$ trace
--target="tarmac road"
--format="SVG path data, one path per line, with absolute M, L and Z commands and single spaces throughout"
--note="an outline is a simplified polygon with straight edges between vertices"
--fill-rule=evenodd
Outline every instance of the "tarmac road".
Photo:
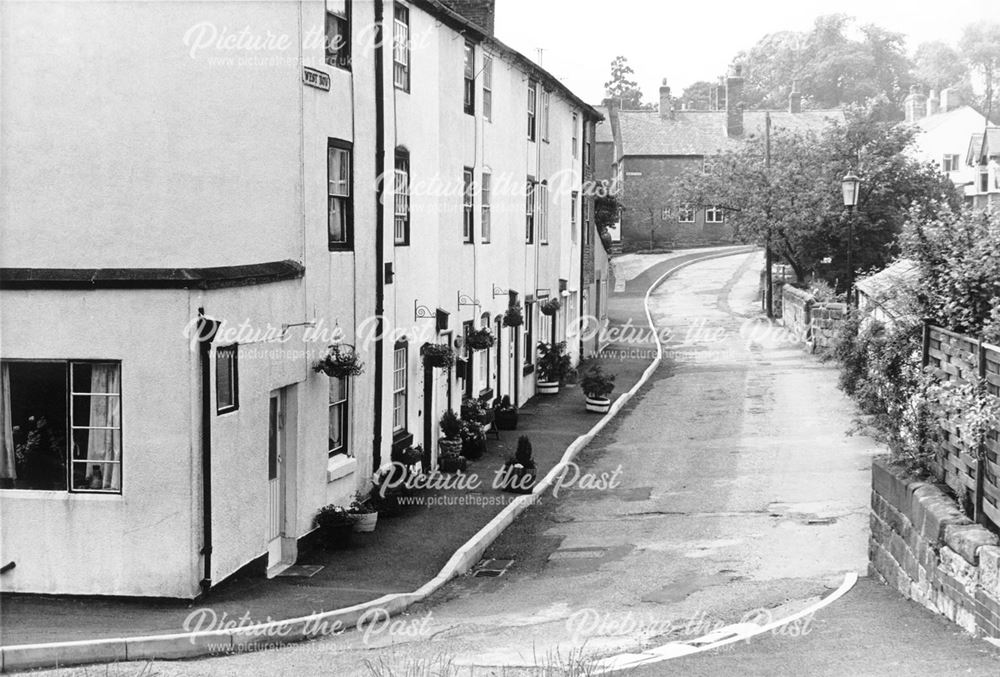
M 871 439 L 848 435 L 854 413 L 851 403 L 836 389 L 836 368 L 807 355 L 788 335 L 759 321 L 757 291 L 762 255 L 755 253 L 701 262 L 679 272 L 654 294 L 650 303 L 658 326 L 672 336 L 667 359 L 641 393 L 579 458 L 581 475 L 557 496 L 547 495 L 504 533 L 486 557 L 513 561 L 500 577 L 463 576 L 399 619 L 371 623 L 365 630 L 265 652 L 179 663 L 159 662 L 149 667 L 158 675 L 390 675 L 445 662 L 462 668 L 453 675 L 535 675 L 528 667 L 582 661 L 704 635 L 716 627 L 746 619 L 778 618 L 809 605 L 838 586 L 848 570 L 866 575 L 870 458 L 881 451 Z M 864 577 L 851 592 L 792 633 L 765 636 L 726 649 L 643 668 L 634 674 L 731 675 L 1000 674 L 999 652 Z M 108 674 L 139 674 L 138 667 L 119 666 Z

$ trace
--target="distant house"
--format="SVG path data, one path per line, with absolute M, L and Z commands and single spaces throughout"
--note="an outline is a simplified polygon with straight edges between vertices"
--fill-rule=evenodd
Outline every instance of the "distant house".
M 1000 127 L 988 127 L 982 132 L 971 134 L 965 161 L 973 177 L 972 185 L 966 187 L 966 201 L 975 208 L 985 208 L 989 206 L 1000 209 Z
M 598 125 L 596 167 L 598 179 L 615 180 L 625 207 L 620 230 L 623 251 L 652 248 L 720 244 L 732 241 L 732 230 L 722 209 L 695 205 L 672 208 L 667 203 L 671 183 L 687 169 L 698 166 L 706 157 L 738 147 L 746 139 L 763 132 L 766 111 L 744 111 L 742 103 L 743 78 L 737 66 L 714 99 L 723 103 L 716 111 L 677 110 L 666 81 L 660 88 L 659 111 L 629 111 L 610 104 L 603 112 L 606 120 Z M 771 111 L 772 129 L 821 130 L 830 121 L 844 119 L 841 110 L 801 110 L 801 93 L 791 92 L 788 111 Z
M 970 138 L 977 135 L 981 146 L 983 129 L 987 126 L 986 117 L 975 108 L 964 103 L 956 90 L 944 89 L 939 94 L 932 89 L 927 96 L 919 86 L 914 84 L 904 102 L 905 122 L 916 126 L 919 130 L 913 150 L 914 157 L 937 165 L 969 199 L 979 192 L 976 185 L 977 170 L 970 162 L 971 145 Z

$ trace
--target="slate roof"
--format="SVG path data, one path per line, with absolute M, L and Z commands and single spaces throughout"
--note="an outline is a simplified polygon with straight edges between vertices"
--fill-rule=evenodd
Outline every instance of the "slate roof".
M 991 158 L 1000 156 L 1000 127 L 990 127 L 985 130 L 987 135 L 986 146 L 986 157 Z M 967 163 L 970 165 L 979 165 L 979 154 L 982 148 L 983 137 L 983 133 L 974 133 L 971 137 L 969 148 L 967 155 Z
M 661 118 L 657 111 L 620 111 L 619 122 L 623 156 L 649 155 L 658 156 L 704 156 L 739 147 L 742 139 L 728 137 L 726 133 L 726 111 L 676 111 L 673 118 Z M 784 111 L 771 111 L 772 130 L 783 129 L 794 131 L 822 131 L 830 121 L 844 122 L 843 110 L 812 110 L 794 114 Z M 750 135 L 763 134 L 765 111 L 746 111 L 744 115 L 745 138 Z

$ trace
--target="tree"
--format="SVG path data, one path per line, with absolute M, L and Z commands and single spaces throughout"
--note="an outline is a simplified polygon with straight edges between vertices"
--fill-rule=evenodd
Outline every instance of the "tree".
M 916 206 L 932 214 L 944 204 L 958 204 L 958 197 L 952 184 L 929 164 L 921 164 L 905 152 L 915 139 L 915 129 L 881 119 L 876 105 L 849 108 L 845 124 L 831 124 L 823 133 L 773 130 L 770 169 L 765 166 L 765 140 L 759 136 L 750 137 L 742 147 L 707 160 L 703 168 L 686 172 L 674 186 L 672 204 L 722 205 L 738 240 L 769 247 L 790 265 L 800 283 L 811 273 L 844 288 L 847 280 L 847 248 L 849 223 L 853 223 L 854 243 L 853 256 L 856 270 L 880 269 L 898 252 L 897 238 L 911 208 Z M 841 201 L 841 178 L 851 169 L 863 179 L 857 212 L 848 215 Z M 829 256 L 831 264 L 822 263 Z
M 698 81 L 684 89 L 681 99 L 689 110 L 711 110 L 712 91 L 716 86 L 714 83 L 706 81 Z
M 968 67 L 959 54 L 954 48 L 941 41 L 922 42 L 916 49 L 914 58 L 915 68 L 914 73 L 917 80 L 926 87 L 939 90 L 964 83 L 968 80 Z
M 995 105 L 995 95 L 1000 87 L 1000 23 L 992 22 L 982 22 L 975 24 L 970 24 L 964 30 L 959 43 L 959 48 L 971 67 L 980 73 L 984 79 L 985 89 L 984 103 L 985 113 L 988 118 L 993 119 L 993 115 L 998 109 Z
M 651 109 L 653 105 L 646 105 L 642 103 L 642 93 L 637 82 L 633 79 L 634 71 L 628 64 L 626 57 L 620 55 L 615 57 L 611 63 L 611 79 L 604 84 L 607 95 L 602 104 L 607 105 L 612 101 L 618 101 L 622 110 L 634 110 Z
M 912 81 L 912 65 L 904 50 L 904 35 L 870 24 L 859 27 L 860 39 L 848 36 L 854 20 L 843 14 L 819 16 L 810 32 L 785 31 L 764 36 L 754 47 L 737 55 L 736 60 L 746 64 L 745 100 L 749 108 L 785 108 L 791 87 L 797 82 L 807 108 L 832 108 L 854 103 L 863 103 L 883 97 L 894 106 L 894 117 L 901 117 L 901 103 Z

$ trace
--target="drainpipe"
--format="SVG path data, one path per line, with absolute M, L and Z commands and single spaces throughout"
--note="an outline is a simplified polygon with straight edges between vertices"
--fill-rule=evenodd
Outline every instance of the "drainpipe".
M 383 0 L 374 0 L 374 16 L 375 36 L 374 45 L 376 153 L 375 162 L 376 184 L 375 266 L 375 311 L 376 319 L 374 389 L 373 472 L 381 466 L 382 419 L 382 396 L 384 309 L 384 231 L 384 203 L 385 139 L 385 115 L 383 57 Z
M 579 239 L 580 255 L 579 286 L 577 305 L 578 317 L 577 321 L 578 339 L 578 351 L 581 362 L 585 356 L 584 349 L 584 343 L 581 320 L 582 314 L 583 291 L 585 287 L 585 276 L 584 272 L 585 262 L 585 237 L 583 229 L 587 227 L 584 218 L 584 204 L 587 199 L 586 173 L 585 154 L 583 147 L 586 141 L 586 135 L 587 117 L 585 112 L 581 110 L 581 120 L 582 124 L 581 133 L 580 164 L 581 170 L 581 189 L 580 193 L 581 201 L 579 211 L 581 231 Z
M 202 594 L 206 594 L 212 585 L 211 575 L 212 537 L 212 490 L 211 467 L 211 346 L 221 322 L 204 316 L 204 308 L 199 308 L 199 318 L 197 328 L 201 384 L 201 442 L 203 509 L 203 545 L 200 553 L 203 557 L 204 565 L 203 578 L 200 582 Z

